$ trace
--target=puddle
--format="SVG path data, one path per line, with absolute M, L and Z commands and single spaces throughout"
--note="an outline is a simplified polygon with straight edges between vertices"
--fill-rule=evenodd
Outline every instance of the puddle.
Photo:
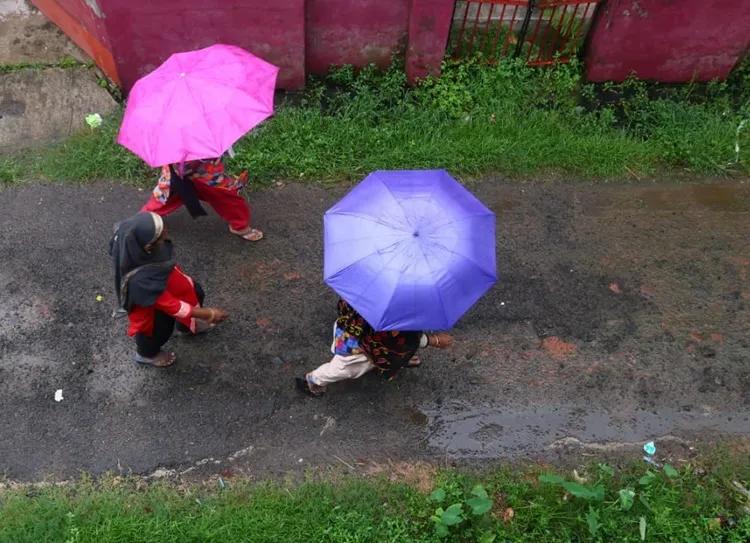
M 682 431 L 714 430 L 736 434 L 746 434 L 750 413 L 718 413 L 705 415 L 662 408 L 657 415 L 650 411 L 639 411 L 622 415 L 600 410 L 591 410 L 564 405 L 536 407 L 514 410 L 498 407 L 469 407 L 457 403 L 445 406 L 422 408 L 428 419 L 429 445 L 459 458 L 497 458 L 540 453 L 561 438 L 573 437 L 585 443 L 622 442 L 641 442 Z
M 677 189 L 645 189 L 639 195 L 647 208 L 654 210 L 671 210 L 698 205 L 713 211 L 728 211 L 735 212 L 748 210 L 747 197 L 747 191 L 741 187 L 709 185 L 695 186 Z
M 410 406 L 405 409 L 405 411 L 411 422 L 413 424 L 417 426 L 423 426 L 427 425 L 428 421 L 428 416 L 418 408 L 415 406 Z
M 504 200 L 497 201 L 488 206 L 495 214 L 499 215 L 505 212 L 510 211 L 520 206 L 520 202 L 514 200 L 506 199 L 502 199 Z

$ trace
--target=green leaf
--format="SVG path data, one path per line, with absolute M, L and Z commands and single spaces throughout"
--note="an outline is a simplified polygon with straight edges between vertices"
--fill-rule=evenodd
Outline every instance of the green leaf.
M 481 534 L 479 538 L 478 543 L 493 543 L 496 539 L 496 534 L 489 533 L 485 532 L 486 533 Z
M 452 505 L 443 513 L 441 518 L 442 522 L 445 526 L 451 526 L 459 524 L 463 521 L 462 511 L 462 504 L 458 503 Z
M 645 541 L 646 537 L 647 522 L 646 517 L 642 517 L 641 516 L 639 525 L 641 541 Z
M 561 485 L 567 492 L 576 497 L 581 499 L 590 500 L 594 498 L 594 495 L 591 489 L 585 486 L 578 483 L 565 481 Z
M 670 478 L 677 478 L 679 475 L 678 471 L 672 466 L 668 464 L 664 464 L 663 469 L 666 476 Z
M 486 491 L 483 486 L 479 485 L 478 485 L 474 487 L 472 491 L 472 495 L 477 496 L 475 497 L 487 499 L 488 495 Z
M 633 507 L 634 503 L 635 492 L 630 489 L 620 489 L 619 492 L 619 499 L 620 507 L 622 511 L 629 511 Z
M 603 526 L 599 522 L 599 512 L 591 506 L 589 506 L 589 510 L 586 515 L 586 519 L 590 535 L 596 536 L 599 530 Z
M 561 477 L 557 475 L 551 474 L 546 474 L 539 476 L 538 480 L 543 483 L 554 484 L 562 484 L 565 480 Z
M 467 500 L 466 503 L 472 510 L 472 514 L 476 516 L 482 515 L 486 513 L 491 510 L 493 503 L 490 499 L 477 497 Z
M 447 538 L 449 534 L 449 530 L 445 525 L 441 524 L 437 524 L 435 528 L 437 536 L 441 538 Z
M 615 469 L 607 464 L 601 463 L 599 465 L 600 470 L 611 477 L 615 476 Z
M 430 495 L 430 500 L 437 503 L 440 503 L 444 501 L 446 497 L 446 492 L 442 489 L 435 489 Z
M 639 494 L 638 497 L 639 500 L 650 512 L 652 508 L 649 501 L 647 499 L 643 494 Z
M 605 487 L 601 484 L 597 484 L 599 485 L 594 486 L 592 490 L 592 499 L 595 501 L 603 502 L 605 498 Z
M 647 471 L 645 475 L 639 479 L 639 484 L 643 486 L 647 486 L 654 482 L 657 478 L 656 474 L 650 471 Z

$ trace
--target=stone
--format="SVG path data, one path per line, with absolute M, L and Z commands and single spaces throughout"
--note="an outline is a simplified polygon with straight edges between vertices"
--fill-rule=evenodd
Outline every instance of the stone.
M 87 127 L 85 120 L 86 114 L 97 113 L 103 116 L 116 110 L 119 106 L 109 93 L 99 85 L 92 71 L 85 68 L 73 68 L 67 69 L 52 68 L 43 70 L 27 69 L 0 74 L 0 153 L 6 153 L 59 140 Z

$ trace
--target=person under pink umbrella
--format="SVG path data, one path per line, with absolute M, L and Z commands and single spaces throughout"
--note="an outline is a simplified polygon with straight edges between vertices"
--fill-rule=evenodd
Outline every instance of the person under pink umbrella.
M 226 174 L 223 156 L 217 158 L 202 160 L 195 160 L 180 164 L 166 165 L 162 167 L 160 177 L 150 199 L 143 207 L 141 211 L 152 212 L 165 216 L 185 205 L 193 217 L 207 214 L 199 202 L 204 202 L 210 205 L 221 218 L 228 223 L 230 232 L 248 241 L 257 242 L 263 238 L 263 232 L 250 225 L 251 211 L 247 201 L 239 192 L 247 184 L 247 173 L 243 172 L 240 176 L 236 177 Z M 230 146 L 229 155 L 234 154 Z
M 207 214 L 200 203 L 205 201 L 228 223 L 232 233 L 250 241 L 259 241 L 264 234 L 250 225 L 250 208 L 238 191 L 246 184 L 246 172 L 236 178 L 225 173 L 223 158 L 234 143 L 273 114 L 275 84 L 278 72 L 277 67 L 236 46 L 217 44 L 203 49 L 174 54 L 158 68 L 137 81 L 130 92 L 123 121 L 117 141 L 140 157 L 153 168 L 161 168 L 161 176 L 151 198 L 142 209 L 164 216 L 185 205 L 193 217 Z

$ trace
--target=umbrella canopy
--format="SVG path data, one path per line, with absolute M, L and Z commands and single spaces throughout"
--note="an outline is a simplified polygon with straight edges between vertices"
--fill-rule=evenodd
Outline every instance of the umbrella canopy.
M 376 171 L 371 174 L 325 214 L 325 241 L 324 280 L 377 330 L 447 330 L 496 282 L 495 215 L 444 170 L 417 171 Z
M 247 132 L 273 114 L 273 99 L 278 68 L 238 47 L 225 45 L 215 45 L 196 51 L 174 54 L 158 68 L 138 81 L 130 92 L 124 118 L 117 141 L 142 158 L 152 167 L 185 161 L 218 157 Z

